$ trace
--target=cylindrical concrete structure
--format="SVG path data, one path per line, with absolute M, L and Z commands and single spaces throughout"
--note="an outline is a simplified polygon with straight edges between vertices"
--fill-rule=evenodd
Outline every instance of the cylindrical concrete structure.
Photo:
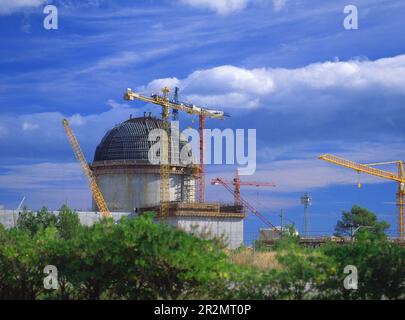
M 152 130 L 162 128 L 162 120 L 152 117 L 144 117 L 130 119 L 116 126 L 105 135 L 95 152 L 94 161 L 91 165 L 93 171 L 97 178 L 98 184 L 110 210 L 114 212 L 133 212 L 142 208 L 160 205 L 160 166 L 151 164 L 148 159 L 148 152 L 154 142 L 149 141 L 149 134 Z M 195 202 L 196 188 L 196 177 L 195 166 L 171 165 L 170 180 L 170 201 L 177 202 Z M 180 138 L 179 150 L 187 144 L 187 140 Z M 169 132 L 169 145 L 171 145 L 171 136 Z M 93 201 L 93 210 L 97 209 Z M 177 152 L 173 156 L 178 156 Z

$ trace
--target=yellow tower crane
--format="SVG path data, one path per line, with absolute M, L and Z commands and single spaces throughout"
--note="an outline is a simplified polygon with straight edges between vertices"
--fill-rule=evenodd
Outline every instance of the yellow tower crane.
M 67 137 L 72 147 L 74 153 L 77 159 L 80 164 L 84 174 L 88 179 L 93 198 L 99 210 L 102 214 L 104 218 L 110 217 L 111 215 L 106 202 L 100 190 L 95 176 L 88 164 L 78 142 L 78 141 L 69 125 L 68 121 L 65 118 L 62 123 L 66 132 Z
M 401 240 L 405 240 L 404 223 L 405 186 L 405 178 L 403 162 L 402 160 L 394 161 L 384 162 L 365 164 L 361 164 L 348 160 L 338 157 L 334 155 L 327 154 L 319 157 L 319 159 L 344 167 L 357 171 L 359 173 L 364 173 L 375 176 L 385 179 L 397 182 L 398 184 L 398 190 L 396 194 L 396 202 L 398 209 L 399 213 L 398 218 L 398 229 L 399 235 Z M 387 165 L 390 164 L 396 164 L 398 169 L 397 173 L 387 171 L 376 168 L 373 168 L 376 166 Z
M 213 110 L 198 106 L 189 103 L 179 102 L 177 98 L 178 89 L 176 87 L 176 97 L 173 101 L 169 99 L 169 94 L 170 90 L 167 86 L 162 89 L 163 97 L 155 94 L 150 97 L 147 97 L 139 93 L 135 93 L 129 88 L 124 96 L 124 100 L 132 101 L 136 99 L 146 102 L 161 106 L 162 108 L 162 113 L 163 129 L 168 131 L 169 125 L 169 117 L 170 109 L 176 111 L 182 111 L 192 115 L 198 115 L 200 119 L 199 122 L 199 129 L 200 139 L 199 144 L 200 154 L 200 158 L 198 186 L 198 190 L 199 202 L 204 202 L 205 184 L 204 138 L 203 132 L 205 128 L 205 122 L 206 118 L 210 118 L 223 120 L 226 115 L 223 111 Z M 161 179 L 160 196 L 161 202 L 160 206 L 161 216 L 164 219 L 169 215 L 169 189 L 170 167 L 168 163 L 168 141 L 162 140 L 161 145 L 161 158 L 160 173 Z M 168 138 L 166 134 L 164 138 Z
M 162 109 L 162 122 L 163 130 L 167 133 L 161 137 L 161 147 L 160 152 L 161 152 L 160 175 L 160 209 L 161 217 L 163 221 L 167 218 L 169 214 L 170 194 L 170 176 L 169 153 L 169 143 L 168 139 L 169 131 L 169 115 L 170 109 L 169 102 L 169 94 L 170 90 L 167 86 L 162 89 L 163 94 Z

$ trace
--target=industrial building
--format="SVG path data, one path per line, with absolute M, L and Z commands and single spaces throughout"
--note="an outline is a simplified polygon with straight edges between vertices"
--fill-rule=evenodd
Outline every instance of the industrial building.
M 107 132 L 95 152 L 94 160 L 90 167 L 97 178 L 97 182 L 111 212 L 136 212 L 141 208 L 159 205 L 160 201 L 160 165 L 152 165 L 148 159 L 148 152 L 153 144 L 149 139 L 149 135 L 152 130 L 162 128 L 162 121 L 154 117 L 145 116 L 138 118 L 132 118 L 116 126 Z M 170 202 L 181 202 L 194 203 L 196 195 L 196 177 L 194 167 L 179 164 L 170 166 Z M 180 147 L 184 146 L 188 141 L 180 137 Z M 170 157 L 179 157 L 179 154 L 170 153 Z M 93 202 L 93 210 L 98 208 Z
M 160 165 L 151 164 L 148 155 L 152 142 L 148 140 L 151 130 L 163 128 L 162 120 L 151 116 L 145 116 L 137 118 L 132 118 L 117 125 L 107 132 L 96 149 L 93 162 L 89 165 L 96 179 L 100 190 L 111 213 L 126 212 L 135 215 L 150 211 L 159 213 L 160 197 Z M 221 205 L 217 203 L 196 203 L 197 174 L 196 165 L 172 164 L 170 168 L 170 175 L 169 192 L 170 196 L 169 213 L 164 222 L 187 231 L 198 233 L 210 234 L 215 237 L 222 237 L 230 248 L 236 248 L 243 244 L 243 222 L 246 216 L 242 206 L 228 205 Z M 180 156 L 172 151 L 177 149 L 170 148 L 169 159 Z M 180 149 L 189 142 L 180 136 Z M 97 212 L 97 205 L 93 200 L 93 210 Z M 171 135 L 169 130 L 169 145 L 171 145 Z

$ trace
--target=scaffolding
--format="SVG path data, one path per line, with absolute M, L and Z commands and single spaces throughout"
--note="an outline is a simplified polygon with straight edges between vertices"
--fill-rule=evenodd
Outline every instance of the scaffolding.
M 169 205 L 169 213 L 168 217 L 178 217 L 182 216 L 193 217 L 222 218 L 235 218 L 244 219 L 246 216 L 243 206 L 239 206 L 215 203 L 193 203 L 171 202 Z M 144 208 L 140 209 L 140 213 L 143 214 L 147 212 L 159 212 L 159 206 L 151 206 L 153 207 Z M 159 213 L 157 216 L 158 219 L 162 219 L 162 217 Z

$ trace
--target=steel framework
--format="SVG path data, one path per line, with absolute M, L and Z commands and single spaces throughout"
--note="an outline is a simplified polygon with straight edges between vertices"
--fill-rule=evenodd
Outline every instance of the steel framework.
M 80 147 L 79 143 L 68 123 L 67 119 L 63 119 L 63 125 L 66 132 L 67 137 L 72 147 L 74 153 L 77 159 L 81 166 L 82 170 L 84 174 L 88 179 L 89 184 L 92 195 L 97 206 L 99 210 L 105 218 L 110 217 L 111 215 L 106 202 L 97 183 L 97 179 L 90 168 Z
M 399 236 L 401 240 L 405 240 L 404 215 L 405 193 L 405 176 L 404 172 L 403 161 L 400 160 L 396 161 L 382 162 L 366 164 L 361 164 L 342 158 L 338 157 L 334 155 L 327 154 L 319 157 L 322 160 L 344 167 L 357 171 L 359 173 L 364 173 L 375 176 L 385 179 L 397 182 L 398 184 L 398 190 L 396 194 L 396 204 L 398 208 L 398 228 Z M 397 173 L 395 173 L 375 168 L 374 166 L 388 165 L 389 164 L 397 164 Z

